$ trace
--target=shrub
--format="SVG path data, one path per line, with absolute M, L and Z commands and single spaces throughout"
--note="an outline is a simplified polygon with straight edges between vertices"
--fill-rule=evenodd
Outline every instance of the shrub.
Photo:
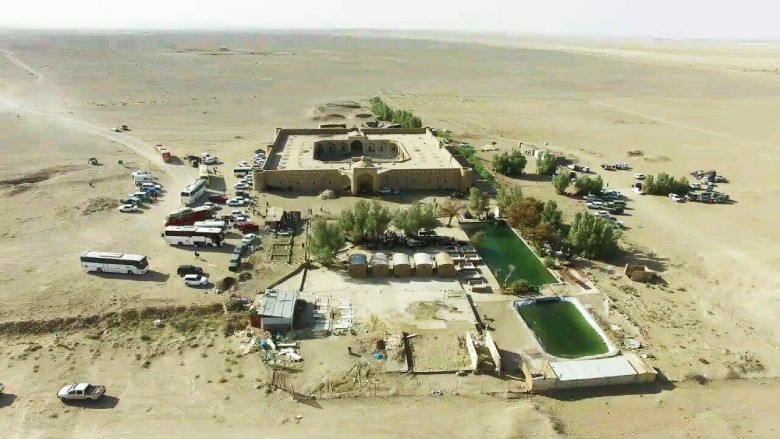
M 666 196 L 672 193 L 683 195 L 688 193 L 690 190 L 690 185 L 686 177 L 681 177 L 677 179 L 665 173 L 661 173 L 656 177 L 650 175 L 646 177 L 644 193 L 650 195 L 662 195 Z
M 338 225 L 329 223 L 323 220 L 313 222 L 311 234 L 309 241 L 309 251 L 315 259 L 327 267 L 334 261 L 336 256 L 344 244 L 346 240 Z
M 339 219 L 338 224 L 341 230 L 351 242 L 358 243 L 368 241 L 376 241 L 385 233 L 391 221 L 391 215 L 388 209 L 375 200 L 370 203 L 364 200 L 359 200 L 352 209 L 343 210 Z
M 526 157 L 518 150 L 513 150 L 511 153 L 505 152 L 498 154 L 493 160 L 493 169 L 500 174 L 510 176 L 517 176 L 522 175 L 524 169 L 527 163 Z
M 520 229 L 523 233 L 537 226 L 541 223 L 541 214 L 545 205 L 538 200 L 532 197 L 525 197 L 511 206 L 509 212 L 507 212 L 507 220 L 510 226 Z
M 595 178 L 586 176 L 579 179 L 575 182 L 575 187 L 577 190 L 577 194 L 590 194 L 595 195 L 600 194 L 603 190 L 603 179 L 599 176 Z
M 607 220 L 585 213 L 577 213 L 574 221 L 569 232 L 568 241 L 575 252 L 582 255 L 587 258 L 601 259 L 605 259 L 614 255 L 619 249 L 617 242 L 621 235 L 621 231 L 617 229 Z
M 477 216 L 481 218 L 489 208 L 490 199 L 488 194 L 482 191 L 478 188 L 475 187 L 471 189 L 469 199 L 469 209 L 474 212 Z
M 543 209 L 541 213 L 541 222 L 550 226 L 556 231 L 561 229 L 563 225 L 562 212 L 558 207 L 556 202 L 552 200 L 548 200 L 545 204 Z
M 422 122 L 420 118 L 414 115 L 411 111 L 405 110 L 394 110 L 378 97 L 371 98 L 371 111 L 375 114 L 382 120 L 389 121 L 401 125 L 405 128 L 422 128 Z
M 420 230 L 428 230 L 433 229 L 440 223 L 431 204 L 416 203 L 407 209 L 400 209 L 396 211 L 391 221 L 394 227 L 403 230 L 407 236 L 417 236 Z
M 495 185 L 495 179 L 493 175 L 488 171 L 484 167 L 480 159 L 476 156 L 476 152 L 473 148 L 462 146 L 460 146 L 455 149 L 456 154 L 461 156 L 473 166 L 474 171 L 478 173 L 482 178 L 488 181 L 491 185 Z
M 557 167 L 557 159 L 554 155 L 549 153 L 544 153 L 541 158 L 537 160 L 537 174 L 542 175 L 552 175 L 556 171 Z
M 497 205 L 501 211 L 505 213 L 505 212 L 509 211 L 511 206 L 519 201 L 523 196 L 521 187 L 512 185 L 514 186 L 500 186 L 498 189 L 496 200 Z
M 511 283 L 504 289 L 505 293 L 515 295 L 520 295 L 534 293 L 538 291 L 538 288 L 534 286 L 524 279 L 520 279 L 515 281 Z
M 571 179 L 568 172 L 562 172 L 555 175 L 552 179 L 552 183 L 558 195 L 561 195 L 565 194 L 566 190 L 571 183 Z

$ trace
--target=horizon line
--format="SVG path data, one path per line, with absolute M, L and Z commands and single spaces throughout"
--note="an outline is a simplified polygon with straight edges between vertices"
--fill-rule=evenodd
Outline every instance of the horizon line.
M 780 42 L 780 38 L 697 37 L 678 37 L 643 35 L 621 35 L 578 33 L 537 32 L 504 30 L 481 30 L 440 28 L 432 29 L 404 28 L 348 27 L 291 27 L 287 28 L 277 27 L 194 27 L 190 28 L 155 26 L 143 27 L 47 27 L 23 26 L 0 26 L 0 32 L 44 32 L 48 33 L 61 32 L 80 32 L 96 34 L 142 33 L 185 33 L 311 33 L 334 32 L 398 32 L 424 34 L 446 33 L 451 34 L 520 37 L 538 37 L 556 39 L 567 39 L 646 40 L 669 41 L 757 43 L 775 43 Z

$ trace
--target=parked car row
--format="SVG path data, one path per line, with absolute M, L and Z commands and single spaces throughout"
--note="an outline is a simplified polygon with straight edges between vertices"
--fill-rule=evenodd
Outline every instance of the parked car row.
M 155 177 L 148 171 L 138 170 L 131 174 L 138 191 L 130 194 L 125 197 L 120 199 L 121 204 L 118 209 L 122 213 L 132 213 L 140 211 L 140 206 L 146 203 L 151 203 L 157 197 L 163 194 L 162 185 L 156 182 Z

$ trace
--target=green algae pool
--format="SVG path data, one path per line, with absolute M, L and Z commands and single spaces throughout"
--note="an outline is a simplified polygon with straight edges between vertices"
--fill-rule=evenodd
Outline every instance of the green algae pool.
M 510 283 L 517 280 L 523 279 L 535 286 L 558 282 L 533 252 L 515 233 L 506 223 L 491 223 L 481 222 L 463 224 L 463 228 L 470 237 L 478 231 L 485 231 L 485 236 L 479 243 L 474 245 L 478 253 L 488 266 L 500 283 L 506 280 Z M 510 265 L 515 267 L 513 272 Z
M 553 299 L 530 300 L 515 303 L 516 309 L 527 325 L 531 329 L 546 352 L 559 358 L 572 359 L 604 354 L 610 352 L 610 347 L 607 343 L 586 318 L 575 304 L 567 300 L 557 298 Z

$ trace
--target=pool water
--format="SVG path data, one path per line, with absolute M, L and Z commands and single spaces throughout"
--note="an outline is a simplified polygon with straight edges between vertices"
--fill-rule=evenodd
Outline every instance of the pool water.
M 535 333 L 536 337 L 546 352 L 556 357 L 570 359 L 603 354 L 609 352 L 610 348 L 602 337 L 585 318 L 579 308 L 573 302 L 557 299 L 531 301 L 531 303 L 519 303 L 516 307 L 518 312 L 531 330 Z
M 508 284 L 517 280 L 524 279 L 535 286 L 553 283 L 557 281 L 534 253 L 515 233 L 506 223 L 463 223 L 463 228 L 470 237 L 478 231 L 485 231 L 485 236 L 479 243 L 474 245 L 481 258 L 484 260 L 499 282 Z M 513 271 L 510 265 L 515 267 Z

